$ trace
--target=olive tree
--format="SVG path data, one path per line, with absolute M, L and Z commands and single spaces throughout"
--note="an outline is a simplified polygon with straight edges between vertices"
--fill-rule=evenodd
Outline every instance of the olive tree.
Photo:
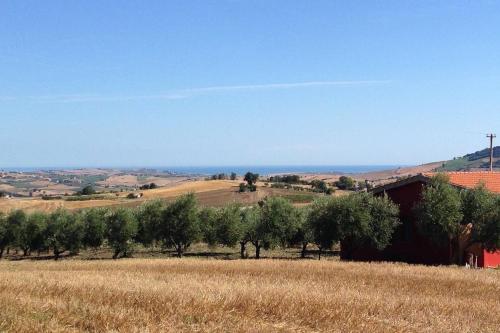
M 76 218 L 76 215 L 72 214 L 63 208 L 59 208 L 48 216 L 44 236 L 47 246 L 53 250 L 55 260 L 59 259 L 61 254 L 66 251 L 70 251 L 71 254 L 76 254 L 81 247 L 83 239 L 83 233 L 84 229 L 83 224 L 80 219 Z
M 318 247 L 318 259 L 321 259 L 321 254 L 324 249 L 330 249 L 333 245 L 335 243 L 339 241 L 339 216 L 337 216 L 341 210 L 341 203 L 339 198 L 319 198 L 313 202 L 309 211 L 307 218 L 307 224 L 303 227 L 305 233 L 310 232 L 311 241 Z M 311 230 L 307 230 L 308 227 Z
M 241 207 L 237 204 L 229 204 L 221 209 L 218 213 L 216 218 L 215 231 L 216 239 L 218 244 L 225 246 L 232 247 L 236 245 L 241 238 L 243 231 L 241 223 Z
M 131 210 L 124 208 L 120 208 L 114 211 L 110 211 L 106 216 L 107 234 L 107 239 L 109 244 L 113 250 L 113 259 L 117 259 L 121 256 L 126 258 L 130 255 L 133 248 L 133 242 L 137 232 L 137 221 Z
M 96 249 L 102 245 L 106 238 L 106 215 L 108 212 L 108 210 L 104 208 L 92 208 L 82 212 L 80 215 L 80 218 L 83 224 L 84 233 L 83 240 L 83 245 L 86 247 L 90 247 Z
M 421 230 L 429 239 L 437 244 L 441 244 L 448 241 L 452 246 L 454 255 L 450 263 L 458 263 L 460 254 L 458 239 L 462 229 L 463 214 L 461 204 L 461 197 L 459 191 L 451 185 L 445 175 L 436 175 L 431 179 L 431 183 L 423 190 L 421 203 L 416 208 L 419 221 L 419 225 Z
M 474 188 L 475 189 L 462 191 L 461 202 L 461 212 L 463 216 L 461 224 L 466 232 L 470 229 L 471 233 L 468 239 L 461 238 L 461 245 L 459 257 L 461 257 L 462 250 L 471 244 L 477 242 L 482 244 L 484 248 L 489 250 L 494 251 L 500 248 L 500 226 L 498 225 L 500 213 L 500 196 L 492 193 L 487 190 L 483 183 Z M 462 258 L 459 258 L 460 263 Z
M 360 247 L 366 246 L 382 250 L 390 244 L 394 231 L 399 224 L 399 208 L 389 199 L 385 197 L 376 197 L 367 193 L 356 193 L 339 199 L 340 204 L 338 213 L 339 234 L 342 245 L 342 250 L 346 259 L 352 258 L 353 251 Z
M 219 211 L 212 207 L 203 207 L 199 212 L 199 217 L 201 237 L 203 241 L 212 247 L 218 244 L 217 230 L 217 226 Z
M 138 230 L 136 235 L 135 240 L 145 246 L 149 246 L 153 244 L 158 235 L 157 235 L 162 219 L 163 210 L 165 209 L 165 203 L 159 200 L 153 200 L 145 203 L 140 206 L 136 211 L 136 216 L 138 224 Z
M 256 247 L 256 257 L 260 255 L 261 240 L 262 238 L 260 234 L 259 226 L 261 219 L 261 212 L 259 207 L 248 207 L 243 209 L 241 219 L 241 236 L 239 241 L 240 245 L 240 256 L 242 259 L 246 257 L 246 246 L 249 242 Z
M 247 186 L 248 190 L 252 192 L 256 191 L 256 185 L 255 185 L 258 180 L 259 176 L 259 174 L 251 173 L 253 172 L 247 172 L 244 177 L 244 181 L 246 181 L 248 185 Z
M 44 233 L 46 226 L 47 216 L 40 212 L 34 212 L 26 217 L 23 221 L 19 228 L 19 234 L 18 232 L 17 242 L 18 246 L 22 249 L 25 256 L 30 255 L 32 250 L 40 250 L 44 248 L 45 242 Z
M 15 210 L 11 211 L 7 217 L 7 229 L 6 236 L 8 244 L 7 253 L 8 253 L 11 246 L 16 248 L 16 254 L 17 252 L 17 247 L 19 247 L 19 244 L 21 229 L 27 218 L 27 216 L 25 212 L 21 210 Z
M 167 247 L 173 247 L 176 251 L 178 256 L 182 258 L 182 255 L 191 244 L 199 240 L 201 235 L 200 231 L 198 210 L 196 200 L 193 193 L 181 196 L 181 197 L 166 207 L 162 214 L 162 219 L 159 228 L 159 240 Z
M 305 258 L 306 256 L 307 247 L 309 244 L 314 242 L 313 234 L 309 219 L 310 210 L 309 206 L 305 208 L 296 208 L 295 210 L 296 218 L 295 216 L 296 226 L 296 230 L 293 236 L 290 241 L 291 244 L 299 244 L 300 242 L 301 248 L 301 258 Z

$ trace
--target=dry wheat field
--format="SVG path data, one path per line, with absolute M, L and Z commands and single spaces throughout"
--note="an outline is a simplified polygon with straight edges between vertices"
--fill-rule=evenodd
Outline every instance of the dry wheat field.
M 131 259 L 115 261 L 101 260 L 68 260 L 59 262 L 37 261 L 5 261 L 0 263 L 0 331 L 17 332 L 80 332 L 84 331 L 143 332 L 213 331 L 218 332 L 347 332 L 500 332 L 500 270 L 467 270 L 455 267 L 429 267 L 394 264 L 347 263 L 335 261 L 291 260 L 213 260 L 184 258 L 186 259 Z

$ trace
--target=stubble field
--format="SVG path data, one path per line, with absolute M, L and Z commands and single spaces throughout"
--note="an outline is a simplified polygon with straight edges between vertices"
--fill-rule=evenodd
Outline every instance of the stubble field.
M 177 331 L 256 332 L 333 332 L 337 331 L 392 332 L 498 332 L 500 328 L 500 270 L 467 270 L 455 267 L 430 267 L 390 264 L 348 263 L 329 260 L 213 260 L 185 258 L 181 259 L 131 259 L 115 261 L 101 260 L 66 260 L 59 262 L 37 261 L 5 261 L 0 263 L 0 331 L 23 332 L 58 331 L 63 332 L 104 331 L 139 332 Z

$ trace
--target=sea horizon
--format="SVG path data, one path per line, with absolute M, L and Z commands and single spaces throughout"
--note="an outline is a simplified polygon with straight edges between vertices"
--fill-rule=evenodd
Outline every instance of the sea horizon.
M 233 172 L 239 175 L 243 175 L 247 172 L 257 173 L 263 175 L 293 173 L 301 174 L 314 173 L 338 173 L 351 174 L 390 170 L 408 166 L 401 164 L 386 164 L 382 165 L 376 164 L 371 165 L 231 165 L 209 166 L 78 166 L 56 167 L 0 167 L 0 171 L 9 172 L 41 172 L 70 170 L 93 169 L 113 170 L 130 171 L 145 170 L 182 175 L 210 175 L 224 173 L 229 174 Z

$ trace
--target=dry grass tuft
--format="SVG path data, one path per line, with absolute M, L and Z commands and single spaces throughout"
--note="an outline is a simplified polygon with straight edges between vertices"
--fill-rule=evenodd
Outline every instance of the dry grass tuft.
M 492 270 L 468 270 L 450 267 L 429 267 L 391 264 L 346 263 L 333 261 L 251 260 L 156 259 L 131 259 L 118 261 L 0 262 L 0 331 L 24 332 L 55 331 L 123 331 L 127 332 L 190 331 L 248 331 L 252 332 L 273 331 L 283 332 L 326 331 L 407 332 L 500 332 L 500 272 Z

